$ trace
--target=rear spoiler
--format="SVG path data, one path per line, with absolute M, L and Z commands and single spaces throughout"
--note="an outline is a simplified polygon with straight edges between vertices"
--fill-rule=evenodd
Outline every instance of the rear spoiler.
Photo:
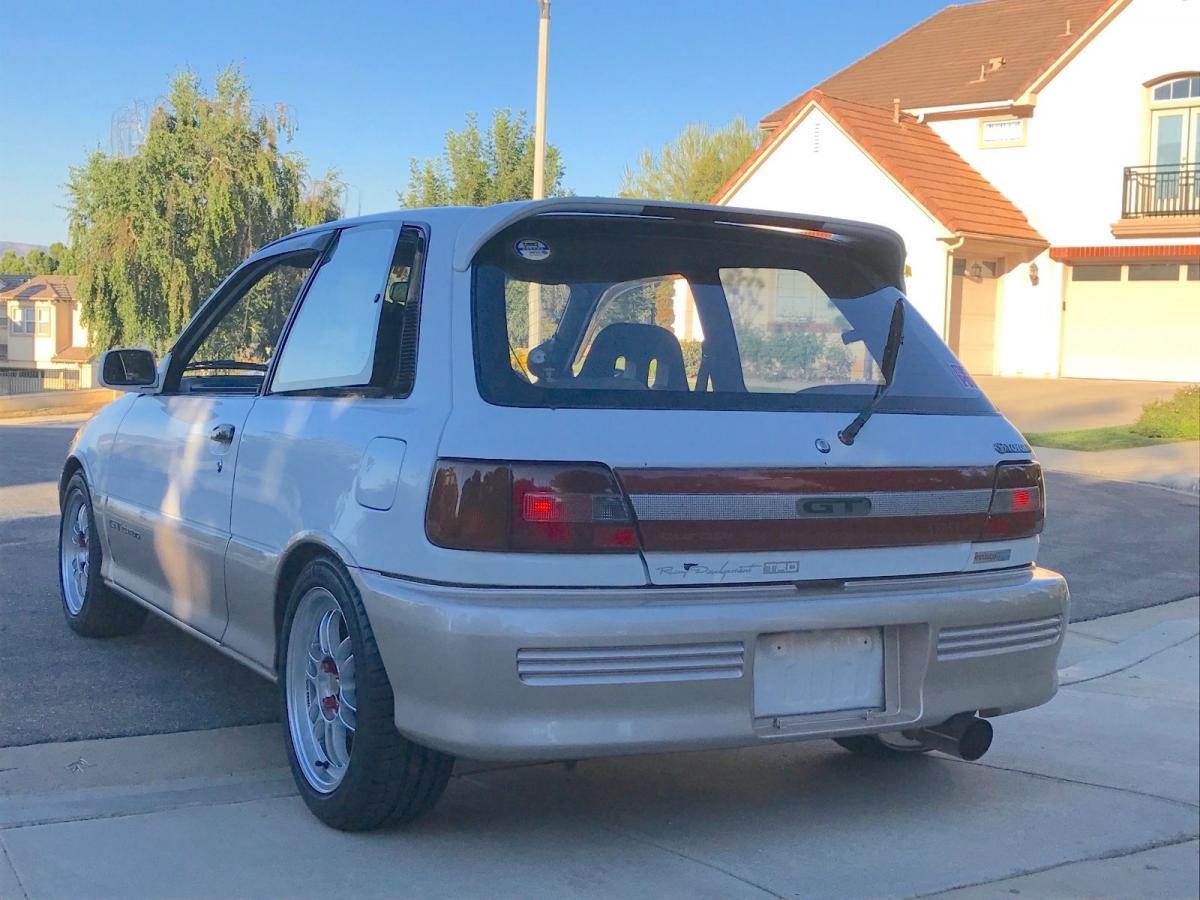
M 538 201 L 504 204 L 480 212 L 490 214 L 479 229 L 464 227 L 460 232 L 455 248 L 454 265 L 457 270 L 466 272 L 477 252 L 493 236 L 516 222 L 545 213 L 573 213 L 622 216 L 639 216 L 705 223 L 747 225 L 797 230 L 814 236 L 847 243 L 862 253 L 879 273 L 900 290 L 904 290 L 905 245 L 899 234 L 887 228 L 856 221 L 817 216 L 708 205 L 623 199 L 563 197 Z M 505 210 L 503 215 L 495 215 L 501 209 Z

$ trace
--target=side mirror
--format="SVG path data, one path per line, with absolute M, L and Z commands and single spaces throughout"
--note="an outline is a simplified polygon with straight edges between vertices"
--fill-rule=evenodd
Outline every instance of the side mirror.
M 158 376 L 154 354 L 150 350 L 130 348 L 107 350 L 101 356 L 99 366 L 99 382 L 103 387 L 124 391 L 140 391 L 144 389 L 152 389 L 157 386 Z

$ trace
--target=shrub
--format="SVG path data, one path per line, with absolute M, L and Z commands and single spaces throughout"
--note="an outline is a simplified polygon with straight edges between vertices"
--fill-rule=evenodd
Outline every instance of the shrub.
M 701 341 L 684 339 L 679 342 L 682 351 L 686 373 L 690 383 L 694 383 L 697 377 L 701 362 L 703 345 Z
M 1171 399 L 1150 402 L 1143 406 L 1142 415 L 1132 427 L 1133 432 L 1147 437 L 1183 440 L 1200 440 L 1200 384 L 1178 390 Z

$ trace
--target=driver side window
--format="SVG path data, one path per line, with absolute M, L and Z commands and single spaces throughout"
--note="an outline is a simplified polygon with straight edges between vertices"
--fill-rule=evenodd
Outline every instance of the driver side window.
M 260 387 L 271 359 L 277 348 L 285 322 L 297 296 L 317 258 L 316 251 L 308 250 L 284 256 L 269 265 L 243 288 L 185 362 L 179 389 L 185 393 L 255 393 Z

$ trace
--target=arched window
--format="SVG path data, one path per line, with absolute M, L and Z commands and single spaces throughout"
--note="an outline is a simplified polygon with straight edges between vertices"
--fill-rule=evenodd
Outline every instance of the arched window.
M 1157 103 L 1167 101 L 1176 101 L 1192 99 L 1200 100 L 1200 74 L 1190 75 L 1191 76 L 1175 77 L 1152 86 L 1152 102 Z

